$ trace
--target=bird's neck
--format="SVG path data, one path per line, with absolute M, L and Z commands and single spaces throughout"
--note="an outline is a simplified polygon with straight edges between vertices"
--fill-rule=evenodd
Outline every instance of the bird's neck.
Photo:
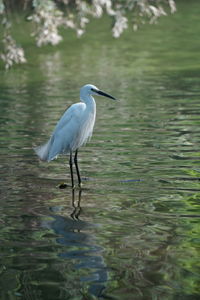
M 80 98 L 81 102 L 85 103 L 88 109 L 95 110 L 96 110 L 96 103 L 94 98 L 90 95 L 86 95 L 86 96 Z

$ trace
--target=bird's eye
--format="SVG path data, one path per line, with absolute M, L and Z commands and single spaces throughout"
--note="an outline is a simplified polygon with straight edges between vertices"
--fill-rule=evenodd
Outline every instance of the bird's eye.
M 98 93 L 98 90 L 93 88 L 91 88 L 91 91 L 97 93 Z

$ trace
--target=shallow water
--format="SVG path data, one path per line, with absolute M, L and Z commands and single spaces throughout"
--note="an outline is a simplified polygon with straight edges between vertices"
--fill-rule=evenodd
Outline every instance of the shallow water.
M 94 21 L 89 27 L 88 33 L 78 41 L 72 33 L 65 42 L 56 48 L 34 49 L 31 41 L 27 41 L 27 54 L 29 61 L 27 65 L 15 68 L 7 72 L 1 71 L 0 93 L 1 105 L 1 205 L 0 230 L 1 250 L 1 299 L 90 299 L 93 295 L 100 299 L 197 299 L 199 294 L 198 277 L 199 260 L 198 255 L 199 235 L 200 163 L 199 138 L 200 112 L 199 23 L 197 18 L 199 6 L 198 1 L 192 1 L 192 5 L 182 2 L 176 15 L 162 19 L 157 26 L 148 26 L 135 33 L 127 32 L 118 40 L 113 40 L 106 31 L 109 27 L 109 21 Z M 92 83 L 118 98 L 118 103 L 97 96 L 97 119 L 92 140 L 79 153 L 81 173 L 84 183 L 82 191 L 57 188 L 60 182 L 70 182 L 69 169 L 66 156 L 48 164 L 39 162 L 31 148 L 46 141 L 56 122 L 67 106 L 78 100 L 80 86 L 86 83 Z

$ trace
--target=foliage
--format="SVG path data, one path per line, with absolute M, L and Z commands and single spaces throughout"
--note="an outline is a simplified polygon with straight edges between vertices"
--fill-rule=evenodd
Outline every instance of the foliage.
M 76 32 L 78 37 L 82 36 L 86 30 L 86 26 L 90 17 L 99 18 L 105 13 L 113 19 L 112 34 L 114 38 L 119 38 L 122 33 L 131 25 L 134 31 L 147 22 L 150 24 L 155 24 L 160 17 L 167 15 L 166 8 L 170 9 L 170 13 L 174 13 L 176 10 L 175 0 L 157 0 L 153 1 L 149 0 L 93 0 L 89 1 L 85 0 L 77 0 L 73 1 L 69 0 L 45 0 L 28 0 L 20 1 L 20 4 L 13 0 L 6 1 L 0 0 L 0 10 L 1 22 L 4 27 L 4 31 L 3 46 L 4 50 L 1 54 L 1 58 L 5 63 L 6 69 L 10 68 L 14 63 L 22 63 L 26 62 L 25 56 L 23 48 L 17 46 L 17 43 L 11 35 L 9 27 L 11 26 L 10 17 L 12 20 L 12 12 L 23 2 L 23 8 L 29 15 L 27 19 L 34 24 L 34 29 L 33 34 L 36 40 L 36 44 L 38 47 L 49 44 L 54 46 L 61 42 L 63 38 L 59 33 L 59 29 L 61 27 L 74 29 Z

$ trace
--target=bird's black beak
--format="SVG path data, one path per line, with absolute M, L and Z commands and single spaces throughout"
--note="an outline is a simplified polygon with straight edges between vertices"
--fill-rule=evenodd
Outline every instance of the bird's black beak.
M 110 95 L 100 90 L 92 89 L 93 91 L 99 95 L 104 96 L 110 98 L 114 100 L 118 100 L 117 99 Z

